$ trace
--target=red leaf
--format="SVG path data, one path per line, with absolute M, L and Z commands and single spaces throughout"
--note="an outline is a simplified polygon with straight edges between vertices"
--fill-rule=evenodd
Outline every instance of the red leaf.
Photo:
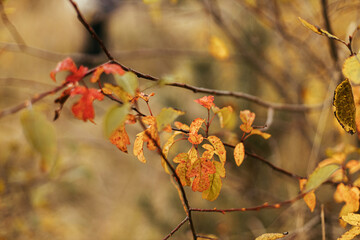
M 202 157 L 193 163 L 193 164 L 190 171 L 189 170 L 187 176 L 188 178 L 195 177 L 192 184 L 192 190 L 202 192 L 208 189 L 210 186 L 209 174 L 213 174 L 217 171 L 212 161 L 209 160 L 203 157 Z
M 189 136 L 188 140 L 193 144 L 199 144 L 203 141 L 203 137 L 200 133 L 199 135 L 198 132 L 202 124 L 204 123 L 205 119 L 199 118 L 197 118 L 191 123 L 190 128 Z
M 214 98 L 214 96 L 210 96 L 212 95 L 208 96 L 205 96 L 199 99 L 193 100 L 196 102 L 208 109 L 209 109 L 213 106 L 215 106 L 214 102 L 213 104 Z
M 92 82 L 97 82 L 101 74 L 104 72 L 107 74 L 117 74 L 121 75 L 125 74 L 125 72 L 119 65 L 115 64 L 107 63 L 97 68 L 90 80 Z
M 82 95 L 81 99 L 76 103 L 72 106 L 72 111 L 76 118 L 80 119 L 84 121 L 90 120 L 92 123 L 95 115 L 92 102 L 96 99 L 100 101 L 103 100 L 104 96 L 96 89 L 89 89 L 83 86 L 77 86 L 72 90 L 71 95 L 71 96 L 78 95 L 76 94 Z
M 66 59 L 59 63 L 55 69 L 56 70 L 51 71 L 50 75 L 53 80 L 56 81 L 56 79 L 55 77 L 58 72 L 63 71 L 69 71 L 71 72 L 67 77 L 65 81 L 67 83 L 72 83 L 76 82 L 80 80 L 84 77 L 88 70 L 88 68 L 83 66 L 80 66 L 78 70 L 75 64 L 71 58 L 66 58 Z

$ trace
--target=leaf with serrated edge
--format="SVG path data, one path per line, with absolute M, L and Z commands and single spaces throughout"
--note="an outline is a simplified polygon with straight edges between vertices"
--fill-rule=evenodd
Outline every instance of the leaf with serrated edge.
M 316 170 L 312 173 L 311 173 L 308 179 L 308 181 L 304 189 L 304 192 L 311 191 L 309 190 L 315 189 L 318 187 L 328 179 L 336 170 L 340 168 L 339 165 L 331 164 L 315 169 Z
M 288 232 L 283 232 L 285 233 L 267 233 L 263 234 L 255 239 L 256 240 L 273 240 L 280 239 L 286 236 L 287 234 L 288 236 Z
M 226 161 L 226 151 L 224 146 L 222 142 L 218 137 L 214 136 L 210 136 L 209 135 L 208 140 L 213 146 L 215 151 L 216 156 L 217 154 L 222 164 L 224 165 Z
M 245 156 L 245 153 L 244 144 L 241 142 L 239 143 L 235 146 L 234 153 L 234 158 L 237 166 L 240 166 L 241 165 L 243 161 Z
M 335 90 L 334 95 L 333 105 L 335 106 L 335 111 L 334 113 L 339 123 L 344 129 L 347 133 L 354 134 L 356 131 L 356 109 L 353 94 L 351 85 L 348 79 L 346 79 L 338 85 Z

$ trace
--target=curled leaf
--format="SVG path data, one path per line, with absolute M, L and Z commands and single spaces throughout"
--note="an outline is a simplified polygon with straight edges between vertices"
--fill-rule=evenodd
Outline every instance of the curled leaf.
M 59 62 L 55 69 L 52 71 L 51 71 L 50 75 L 53 80 L 56 81 L 56 74 L 61 71 L 69 71 L 70 73 L 66 78 L 65 82 L 68 83 L 73 83 L 77 82 L 83 78 L 86 75 L 88 68 L 81 66 L 80 66 L 78 70 L 75 64 L 71 58 L 67 58 L 61 62 Z

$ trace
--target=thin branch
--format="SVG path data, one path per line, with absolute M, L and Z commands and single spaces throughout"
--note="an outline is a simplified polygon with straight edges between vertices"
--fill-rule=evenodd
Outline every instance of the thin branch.
M 25 41 L 17 30 L 16 28 L 9 19 L 6 14 L 5 11 L 3 3 L 3 1 L 0 1 L 0 10 L 1 18 L 4 24 L 14 39 L 17 43 L 18 47 L 22 50 L 26 45 Z
M 189 218 L 187 215 L 186 218 L 179 223 L 177 227 L 176 227 L 164 238 L 163 239 L 163 240 L 167 240 L 169 238 L 177 231 L 181 228 L 183 224 L 187 222 L 189 219 Z
M 289 200 L 284 201 L 273 204 L 264 203 L 264 204 L 253 207 L 243 208 L 239 208 L 219 209 L 215 208 L 211 209 L 193 208 L 189 209 L 193 212 L 213 212 L 222 213 L 224 214 L 228 212 L 238 212 L 253 211 L 257 211 L 263 209 L 267 209 L 271 208 L 273 209 L 277 209 L 285 205 L 291 204 L 303 198 L 307 193 L 302 193 Z
M 93 29 L 87 22 L 84 17 L 81 13 L 77 5 L 73 0 L 69 0 L 69 1 L 73 6 L 77 14 L 77 16 L 79 20 L 84 26 L 91 35 L 98 43 L 109 60 L 114 60 L 114 58 L 110 53 L 105 46 L 105 45 Z
M 331 25 L 329 18 L 327 6 L 327 0 L 321 0 L 322 12 L 323 17 L 325 22 L 326 30 L 332 34 L 333 33 Z M 329 38 L 328 37 L 328 41 L 330 49 L 331 56 L 335 64 L 337 64 L 338 59 L 338 55 L 336 46 L 334 42 Z M 346 43 L 345 44 L 346 46 Z
M 194 240 L 197 240 L 195 228 L 193 222 L 192 215 L 190 210 L 191 208 L 189 204 L 185 190 L 181 183 L 180 177 L 177 174 L 174 167 L 171 164 L 167 158 L 164 154 L 162 149 L 158 142 L 154 139 L 153 138 L 150 133 L 149 133 L 145 130 L 147 129 L 141 118 L 139 118 L 139 122 L 144 130 L 147 136 L 153 143 L 156 147 L 160 156 L 161 156 L 170 170 L 172 175 L 175 179 L 178 186 L 180 190 L 184 205 L 185 205 L 186 210 L 186 214 L 187 214 L 190 227 L 193 237 Z

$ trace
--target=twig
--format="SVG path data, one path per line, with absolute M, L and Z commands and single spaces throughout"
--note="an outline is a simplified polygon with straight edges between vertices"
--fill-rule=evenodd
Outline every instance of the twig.
M 216 208 L 212 209 L 193 208 L 189 209 L 194 212 L 213 212 L 222 213 L 224 214 L 228 212 L 238 212 L 253 211 L 257 211 L 263 209 L 270 208 L 277 209 L 285 205 L 293 203 L 300 199 L 301 199 L 308 193 L 301 193 L 292 199 L 280 202 L 273 204 L 264 203 L 264 204 L 253 207 L 243 208 L 239 208 L 219 209 Z
M 186 218 L 179 223 L 177 227 L 176 227 L 164 238 L 162 239 L 165 240 L 166 240 L 172 236 L 176 231 L 180 229 L 181 226 L 189 220 L 189 218 L 187 215 Z
M 326 240 L 326 236 L 325 225 L 325 219 L 324 208 L 324 204 L 321 204 L 321 222 L 322 236 L 322 240 Z
M 81 13 L 77 5 L 73 0 L 69 0 L 69 1 L 73 6 L 77 14 L 79 20 L 84 26 L 91 35 L 98 43 L 108 58 L 110 60 L 114 60 L 114 58 L 110 53 L 105 46 L 105 45 L 93 29 L 87 22 Z
M 321 0 L 322 12 L 323 17 L 325 22 L 326 30 L 331 33 L 333 33 L 331 25 L 328 14 L 327 4 L 327 0 Z M 330 49 L 331 56 L 335 64 L 337 64 L 338 59 L 338 55 L 336 46 L 334 42 L 329 38 L 328 37 L 328 41 Z
M 18 46 L 22 51 L 26 45 L 25 41 L 24 40 L 17 30 L 16 28 L 8 18 L 5 12 L 3 1 L 0 1 L 0 12 L 2 20 L 4 24 L 14 39 L 17 43 Z

